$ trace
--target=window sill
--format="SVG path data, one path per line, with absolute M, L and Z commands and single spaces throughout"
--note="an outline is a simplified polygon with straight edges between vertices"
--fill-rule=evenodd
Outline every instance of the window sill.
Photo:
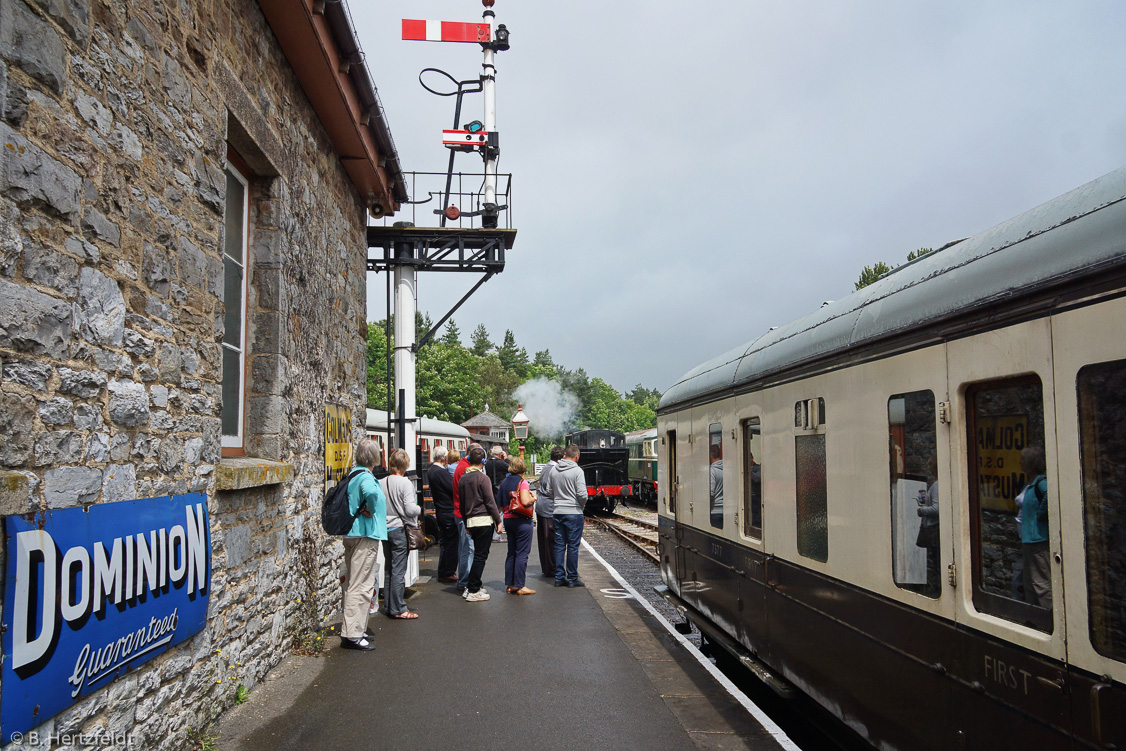
M 295 468 L 292 464 L 246 457 L 228 457 L 222 458 L 216 468 L 215 490 L 238 490 L 282 483 L 292 480 Z

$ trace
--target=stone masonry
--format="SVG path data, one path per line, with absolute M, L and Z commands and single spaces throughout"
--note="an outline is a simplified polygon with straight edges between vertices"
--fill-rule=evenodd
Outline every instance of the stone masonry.
M 324 403 L 351 406 L 358 438 L 365 399 L 365 205 L 255 0 L 0 0 L 0 514 L 13 514 L 199 491 L 208 495 L 212 543 L 212 584 L 207 626 L 201 633 L 43 723 L 39 735 L 103 729 L 131 734 L 136 749 L 178 749 L 234 700 L 237 685 L 251 688 L 287 654 L 303 611 L 322 620 L 338 609 L 340 544 L 327 542 L 319 526 L 324 454 Z M 251 168 L 246 459 L 221 459 L 224 163 L 230 146 Z M 315 562 L 316 571 L 303 571 L 298 550 Z

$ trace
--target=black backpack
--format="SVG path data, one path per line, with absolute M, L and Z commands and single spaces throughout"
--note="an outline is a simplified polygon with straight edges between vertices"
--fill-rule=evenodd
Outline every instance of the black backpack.
M 354 514 L 350 512 L 347 490 L 351 480 L 365 469 L 361 467 L 355 469 L 341 480 L 326 493 L 322 507 L 322 527 L 327 534 L 337 536 L 348 535 L 356 519 L 366 506 L 366 498 Z

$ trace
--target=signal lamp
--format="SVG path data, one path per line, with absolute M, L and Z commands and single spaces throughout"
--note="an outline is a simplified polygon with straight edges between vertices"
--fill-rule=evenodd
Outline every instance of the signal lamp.
M 445 209 L 444 213 L 447 218 L 452 221 L 457 220 L 460 216 L 460 211 L 456 205 L 452 205 L 452 204 Z
M 475 120 L 466 124 L 464 129 L 471 133 L 478 133 L 484 130 L 484 125 L 480 120 Z
M 498 51 L 508 50 L 510 48 L 509 37 L 509 32 L 504 24 L 499 24 L 495 30 L 494 35 L 494 48 Z

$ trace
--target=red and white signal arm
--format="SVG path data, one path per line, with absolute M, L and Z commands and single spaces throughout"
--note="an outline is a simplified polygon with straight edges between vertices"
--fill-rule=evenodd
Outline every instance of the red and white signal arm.
M 486 43 L 491 41 L 491 25 L 487 23 L 471 23 L 408 19 L 402 19 L 402 40 L 453 42 Z
M 483 146 L 487 143 L 488 137 L 488 132 L 484 130 L 473 131 L 465 130 L 443 130 L 443 145 L 450 148 Z

